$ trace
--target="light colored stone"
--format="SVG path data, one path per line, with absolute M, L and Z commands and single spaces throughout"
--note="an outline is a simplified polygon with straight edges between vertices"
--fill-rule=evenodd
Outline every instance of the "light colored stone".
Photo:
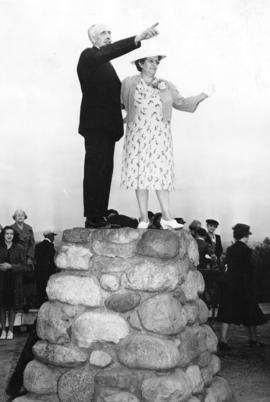
M 59 402 L 59 399 L 57 395 L 56 394 L 52 394 L 40 395 L 32 393 L 28 393 L 24 395 L 13 399 L 13 402 Z
M 188 402 L 201 402 L 201 400 L 194 396 L 193 396 L 186 401 Z
M 206 335 L 206 348 L 210 353 L 212 352 L 216 352 L 217 350 L 218 339 L 216 335 L 209 325 L 205 325 L 207 324 L 201 326 L 204 330 Z
M 204 385 L 203 378 L 202 380 L 201 372 L 199 366 L 195 365 L 190 365 L 186 370 L 186 375 L 190 382 L 192 386 L 192 393 L 196 393 L 195 394 L 202 392 Z
M 137 242 L 140 236 L 139 230 L 125 227 L 127 228 L 111 229 L 104 229 L 96 231 L 93 236 L 92 248 L 96 254 L 110 257 L 114 257 L 116 256 L 125 258 L 133 256 L 135 254 Z
M 92 307 L 96 307 L 102 305 L 102 294 L 101 289 L 97 280 L 95 277 L 84 277 L 72 275 L 64 274 L 56 274 L 51 276 L 48 282 L 46 291 L 48 295 L 49 300 L 56 300 L 60 301 L 64 303 L 69 303 L 75 305 L 83 305 Z
M 83 312 L 84 308 L 81 306 L 76 306 L 68 304 L 64 304 L 59 302 L 45 302 L 40 308 L 38 313 L 37 322 L 37 334 L 40 339 L 46 340 L 51 343 L 56 344 L 62 344 L 70 342 L 69 330 L 75 317 Z
M 185 312 L 178 300 L 169 294 L 161 294 L 150 298 L 143 302 L 138 309 L 138 313 L 143 326 L 149 331 L 157 333 L 164 335 L 171 335 L 179 333 L 187 325 L 187 320 Z
M 90 364 L 96 366 L 101 367 L 103 368 L 108 366 L 112 362 L 112 358 L 111 355 L 101 350 L 96 350 L 92 352 L 89 360 Z
M 58 384 L 58 392 L 59 398 L 61 402 L 89 402 L 93 400 L 92 398 L 94 393 L 94 378 L 97 371 L 89 366 L 87 366 L 69 370 L 60 377 Z
M 109 388 L 100 391 L 96 401 L 99 402 L 140 402 L 138 398 L 134 395 L 129 392 L 121 391 L 113 389 L 107 389 Z
M 205 385 L 209 385 L 211 382 L 213 378 L 220 370 L 221 366 L 220 359 L 215 355 L 211 355 L 210 361 L 209 364 L 201 369 L 201 374 Z
M 83 228 L 77 227 L 79 228 L 68 229 L 63 232 L 62 240 L 63 242 L 72 243 L 86 243 L 90 244 L 91 240 L 91 237 L 94 231 L 93 229 L 89 229 Z
M 72 327 L 72 335 L 76 343 L 81 347 L 90 347 L 93 342 L 98 341 L 112 342 L 117 344 L 121 339 L 126 337 L 129 333 L 129 326 L 122 316 L 116 313 L 111 313 L 103 311 L 91 311 L 89 312 L 84 312 L 81 316 L 77 318 Z
M 201 324 L 203 324 L 207 322 L 209 317 L 209 311 L 207 306 L 204 301 L 200 298 L 199 298 L 195 300 L 195 302 L 198 308 L 198 322 Z
M 211 383 L 209 388 L 207 388 L 206 393 L 205 402 L 231 402 L 234 400 L 232 392 L 229 386 L 227 381 L 224 378 L 220 377 L 215 377 Z
M 57 345 L 51 344 L 45 341 L 38 341 L 33 347 L 33 353 L 35 357 L 45 363 L 56 366 L 67 367 L 73 367 L 83 363 L 88 360 L 88 355 L 87 351 L 80 349 L 74 345 L 70 344 L 61 345 Z
M 204 290 L 204 281 L 202 275 L 199 271 L 195 270 L 193 271 L 189 271 L 184 282 L 181 286 L 184 292 L 185 296 L 188 301 L 191 300 L 195 300 L 197 299 L 199 294 L 201 294 Z
M 156 260 L 144 258 L 135 258 L 133 267 L 123 274 L 123 286 L 130 289 L 147 291 L 151 292 L 171 290 L 175 289 L 177 285 L 178 281 L 178 271 L 176 262 L 168 261 L 164 262 Z
M 196 321 L 198 317 L 199 313 L 199 309 L 198 305 L 194 302 L 188 302 L 183 305 L 183 308 L 185 312 L 187 319 L 187 324 L 190 325 L 194 324 Z
M 69 244 L 62 244 L 55 259 L 55 262 L 58 268 L 63 269 L 84 270 L 88 270 L 91 264 L 90 263 L 92 255 L 93 255 L 88 248 L 81 245 Z
M 196 365 L 197 363 L 200 367 L 204 367 L 208 366 L 211 360 L 211 356 L 212 356 L 210 352 L 208 351 L 203 351 L 198 357 L 196 361 Z
M 121 363 L 130 368 L 157 369 L 168 369 L 176 367 L 178 365 L 180 358 L 179 352 L 176 345 L 173 341 L 159 338 L 154 336 L 143 334 L 134 334 L 126 338 L 120 342 L 120 348 L 118 354 L 119 359 Z
M 123 313 L 131 310 L 135 308 L 140 302 L 141 296 L 137 293 L 133 292 L 129 291 L 129 292 L 114 294 L 109 297 L 105 300 L 105 304 L 107 308 L 114 311 Z
M 185 374 L 181 369 L 177 369 L 174 374 L 163 376 L 158 376 L 147 379 L 143 382 L 142 387 L 142 395 L 147 402 L 168 402 L 175 401 L 179 402 L 184 401 L 191 395 L 192 391 L 191 383 Z
M 186 257 L 183 259 L 178 259 L 177 263 L 178 273 L 179 278 L 178 281 L 179 284 L 183 283 L 185 281 L 187 274 L 190 269 L 190 262 L 188 258 Z
M 114 275 L 108 274 L 103 274 L 100 279 L 100 284 L 101 286 L 104 290 L 113 291 L 113 292 L 119 290 L 120 286 L 120 282 L 118 277 Z
M 132 265 L 129 261 L 119 257 L 110 257 L 99 255 L 93 257 L 92 262 L 97 272 L 104 274 L 121 273 L 131 268 L 133 266 Z
M 147 230 L 142 236 L 138 243 L 137 248 L 137 253 L 144 256 L 153 257 L 163 259 L 167 259 L 176 257 L 179 251 L 179 238 L 173 231 L 167 230 L 158 231 L 156 230 Z
M 206 341 L 207 336 L 206 331 L 200 326 L 195 325 L 188 327 L 178 335 L 180 341 L 180 345 L 178 347 L 180 355 L 179 365 L 184 368 L 187 364 L 199 356 L 203 352 L 207 350 L 207 339 Z
M 218 356 L 214 354 L 212 354 L 211 359 L 209 364 L 209 368 L 211 368 L 213 375 L 216 375 L 221 369 L 221 362 Z
M 194 266 L 198 266 L 199 264 L 199 255 L 197 243 L 195 239 L 194 239 L 192 235 L 189 236 L 188 247 L 188 251 L 187 249 L 188 256 L 191 262 Z
M 58 380 L 63 372 L 63 369 L 55 368 L 57 367 L 47 366 L 40 362 L 35 360 L 31 360 L 27 365 L 24 371 L 24 386 L 26 390 L 32 393 L 41 394 L 53 394 L 57 393 L 57 384 Z
M 114 368 L 109 368 L 98 372 L 95 378 L 95 383 L 97 388 L 102 390 L 107 387 L 112 388 L 116 388 L 122 390 L 126 390 L 136 394 L 140 392 L 142 382 L 147 375 L 149 376 L 146 371 L 132 370 L 122 367 L 112 367 Z

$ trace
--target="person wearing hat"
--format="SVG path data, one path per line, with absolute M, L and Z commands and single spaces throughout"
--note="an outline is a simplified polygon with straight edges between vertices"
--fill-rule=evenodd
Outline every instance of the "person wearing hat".
M 197 231 L 200 227 L 201 229 L 201 222 L 198 220 L 194 220 L 190 223 L 189 228 L 190 232 L 195 239 L 196 239 L 197 235 Z
M 54 260 L 55 254 L 54 239 L 57 234 L 51 230 L 47 230 L 43 232 L 44 240 L 37 244 L 35 250 L 35 271 L 37 290 L 37 304 L 39 308 L 47 299 L 46 290 L 47 282 L 49 278 L 52 274 L 56 273 L 56 266 Z
M 204 93 L 191 97 L 185 98 L 181 96 L 175 86 L 167 80 L 157 78 L 156 75 L 160 61 L 166 57 L 162 52 L 151 49 L 142 49 L 133 62 L 140 74 L 125 78 L 122 83 L 121 98 L 127 113 L 126 120 L 126 131 L 123 151 L 121 181 L 121 188 L 135 190 L 140 212 L 140 221 L 138 228 L 144 229 L 149 227 L 148 210 L 149 191 L 155 191 L 159 202 L 162 215 L 160 222 L 163 229 L 179 229 L 184 226 L 174 219 L 169 207 L 169 195 L 174 187 L 174 167 L 171 128 L 172 107 L 182 111 L 194 112 L 198 105 L 209 96 Z
M 228 247 L 226 254 L 226 260 L 227 268 L 226 277 L 218 311 L 217 320 L 221 322 L 221 334 L 219 344 L 220 350 L 225 351 L 229 350 L 228 339 L 228 332 L 230 324 L 234 324 L 238 325 L 243 324 L 248 329 L 248 343 L 250 347 L 259 346 L 263 345 L 257 341 L 256 330 L 256 326 L 263 324 L 267 321 L 256 302 L 254 284 L 252 258 L 252 251 L 247 244 L 251 234 L 248 224 L 238 223 L 233 228 L 233 235 L 235 242 L 232 246 Z
M 105 218 L 105 213 L 108 209 L 108 205 L 112 174 L 115 143 L 123 136 L 123 124 L 121 111 L 120 94 L 121 83 L 110 61 L 136 49 L 141 46 L 141 41 L 151 38 L 158 34 L 155 24 L 138 35 L 111 43 L 111 31 L 105 24 L 96 24 L 89 27 L 88 35 L 93 47 L 85 49 L 80 56 L 77 68 L 82 94 L 79 128 L 79 132 L 85 139 L 85 151 L 83 192 L 85 227 L 108 227 L 108 223 Z
M 215 262 L 212 265 L 212 267 L 216 266 L 219 267 L 220 265 L 220 260 L 223 250 L 221 239 L 220 235 L 216 234 L 215 235 L 215 231 L 219 225 L 218 221 L 214 219 L 208 219 L 206 220 L 207 232 L 206 241 L 211 245 L 214 251 L 216 258 Z

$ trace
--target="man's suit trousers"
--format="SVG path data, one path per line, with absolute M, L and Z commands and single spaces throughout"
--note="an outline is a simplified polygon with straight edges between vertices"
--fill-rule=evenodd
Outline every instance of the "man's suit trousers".
M 91 137 L 85 139 L 85 151 L 84 174 L 83 188 L 84 208 L 84 216 L 90 218 L 104 216 L 108 208 L 108 206 L 113 168 L 114 156 L 115 140 L 111 138 L 103 132 L 100 132 L 96 135 L 91 135 Z

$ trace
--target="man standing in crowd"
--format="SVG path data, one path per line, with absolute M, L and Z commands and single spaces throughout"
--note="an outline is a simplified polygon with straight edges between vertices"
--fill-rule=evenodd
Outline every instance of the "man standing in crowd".
M 142 40 L 150 39 L 158 34 L 155 24 L 138 35 L 111 43 L 111 31 L 103 23 L 89 27 L 88 36 L 94 47 L 85 49 L 80 55 L 77 70 L 82 92 L 82 98 L 80 114 L 79 132 L 85 139 L 84 179 L 83 184 L 84 214 L 86 218 L 85 227 L 109 227 L 105 216 L 108 206 L 111 181 L 113 170 L 113 162 L 115 142 L 123 136 L 123 124 L 121 110 L 120 93 L 121 83 L 110 61 L 140 47 Z
M 47 283 L 49 278 L 52 274 L 56 273 L 56 266 L 54 260 L 55 254 L 54 239 L 56 235 L 53 231 L 48 230 L 43 233 L 44 237 L 44 240 L 36 245 L 35 252 L 35 259 L 36 263 L 35 270 L 36 275 L 37 295 L 37 302 L 39 307 L 47 300 L 46 289 Z
M 221 239 L 220 235 L 216 234 L 215 235 L 215 231 L 219 225 L 219 222 L 214 219 L 208 219 L 206 220 L 207 228 L 207 234 L 206 241 L 210 244 L 212 245 L 213 250 L 216 257 L 216 263 L 214 264 L 213 262 L 212 267 L 216 266 L 220 267 L 220 258 L 222 254 L 223 250 Z

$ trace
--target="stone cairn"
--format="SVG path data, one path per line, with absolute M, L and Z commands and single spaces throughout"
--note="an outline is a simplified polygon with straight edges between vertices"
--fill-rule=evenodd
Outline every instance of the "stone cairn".
M 204 289 L 204 282 L 201 274 L 196 268 L 198 261 L 197 244 L 188 231 L 117 229 L 89 229 L 75 228 L 64 231 L 61 246 L 55 261 L 60 271 L 51 277 L 47 286 L 48 301 L 41 306 L 37 321 L 37 332 L 40 339 L 33 347 L 35 359 L 28 363 L 24 372 L 24 385 L 28 393 L 14 400 L 20 402 L 38 401 L 89 402 L 229 402 L 235 400 L 225 379 L 217 375 L 220 369 L 220 361 L 215 353 L 217 348 L 217 337 L 207 324 L 208 314 L 207 306 L 198 296 Z

